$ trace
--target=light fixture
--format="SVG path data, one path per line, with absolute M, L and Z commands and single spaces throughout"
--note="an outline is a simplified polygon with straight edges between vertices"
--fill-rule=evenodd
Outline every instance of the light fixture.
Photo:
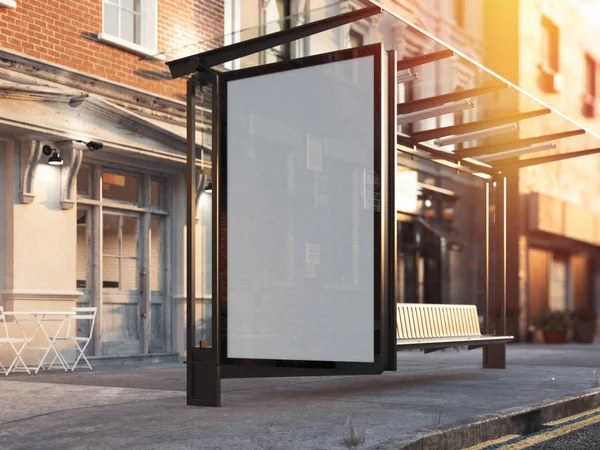
M 493 154 L 489 155 L 482 155 L 477 157 L 480 161 L 490 162 L 496 160 L 502 159 L 506 157 L 516 157 L 530 153 L 541 152 L 539 151 L 550 150 L 557 148 L 555 144 L 551 142 L 536 144 L 530 146 L 507 151 Z
M 58 153 L 57 149 L 53 149 L 48 145 L 43 145 L 42 150 L 43 154 L 47 156 L 51 155 L 49 159 L 48 158 L 48 163 L 49 165 L 58 166 L 62 166 L 63 164 L 63 160 Z
M 420 75 L 419 74 L 412 71 L 412 69 L 408 69 L 405 73 L 398 73 L 397 76 L 397 84 L 405 83 L 419 79 L 420 79 Z
M 475 107 L 475 102 L 471 100 L 468 99 L 442 105 L 427 109 L 410 113 L 399 115 L 397 120 L 399 124 L 403 124 L 422 120 L 447 114 L 461 111 Z
M 204 190 L 205 193 L 212 193 L 212 183 L 213 182 L 209 181 L 206 186 Z
M 426 208 L 430 208 L 432 206 L 432 202 L 431 199 L 427 198 L 426 200 L 425 198 L 424 204 Z
M 510 132 L 519 130 L 517 123 L 512 123 L 506 125 L 498 126 L 473 132 L 453 136 L 440 138 L 433 141 L 433 144 L 437 146 L 443 146 L 452 145 L 464 142 L 508 133 Z
M 62 166 L 63 164 L 63 160 L 60 156 L 56 150 L 55 150 L 50 158 L 49 157 L 48 164 L 58 166 Z

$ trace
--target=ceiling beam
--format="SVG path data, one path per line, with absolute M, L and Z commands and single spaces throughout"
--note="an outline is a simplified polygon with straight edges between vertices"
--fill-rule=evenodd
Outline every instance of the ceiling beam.
M 172 78 L 176 78 L 191 74 L 201 70 L 205 70 L 215 66 L 275 47 L 325 31 L 382 13 L 380 7 L 370 6 L 313 22 L 246 40 L 190 56 L 167 62 Z
M 454 52 L 451 50 L 443 50 L 439 51 L 414 57 L 405 58 L 397 62 L 397 70 L 400 71 L 412 68 L 421 65 L 454 56 Z
M 526 159 L 512 158 L 508 158 L 489 163 L 500 170 L 509 169 L 516 169 L 563 160 L 592 155 L 600 153 L 600 148 L 572 152 L 562 153 Z
M 397 106 L 397 115 L 405 114 L 431 108 L 442 105 L 446 103 L 452 102 L 476 96 L 482 95 L 509 87 L 505 84 L 495 84 L 492 85 L 449 93 L 408 102 L 400 103 Z
M 432 129 L 413 133 L 411 137 L 418 142 L 422 142 L 447 136 L 464 134 L 511 123 L 526 119 L 548 114 L 552 111 L 548 109 L 540 109 L 538 110 L 507 116 L 501 118 L 484 120 Z
M 497 171 L 489 167 L 483 166 L 474 162 L 466 161 L 457 155 L 453 153 L 437 149 L 427 145 L 419 143 L 406 136 L 398 135 L 397 142 L 400 145 L 411 148 L 415 148 L 419 150 L 427 153 L 433 157 L 439 159 L 443 159 L 453 163 L 459 164 L 475 172 L 485 173 L 489 175 L 494 175 Z
M 515 149 L 524 148 L 536 144 L 570 137 L 586 133 L 584 129 L 570 131 L 551 134 L 502 143 L 491 145 L 473 147 L 455 151 L 455 153 L 461 157 L 473 157 L 485 155 L 489 155 Z

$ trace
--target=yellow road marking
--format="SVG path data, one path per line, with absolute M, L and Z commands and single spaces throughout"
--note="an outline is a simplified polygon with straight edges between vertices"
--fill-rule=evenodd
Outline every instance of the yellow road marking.
M 600 408 L 597 408 L 597 409 L 585 411 L 585 412 L 571 416 L 566 417 L 555 421 L 549 422 L 543 425 L 549 426 L 553 426 L 570 421 L 577 419 L 584 416 L 593 414 L 598 413 L 600 412 Z
M 489 446 L 500 444 L 515 438 L 521 437 L 521 435 L 515 434 L 510 434 L 512 435 L 508 435 L 502 436 L 503 437 L 497 439 L 491 440 L 481 443 L 463 450 L 480 450 L 488 447 Z
M 563 426 L 559 428 L 530 437 L 516 443 L 500 447 L 499 450 L 514 450 L 523 449 L 533 445 L 541 443 L 569 433 L 596 423 L 600 423 L 600 415 L 596 415 L 596 416 L 571 424 Z

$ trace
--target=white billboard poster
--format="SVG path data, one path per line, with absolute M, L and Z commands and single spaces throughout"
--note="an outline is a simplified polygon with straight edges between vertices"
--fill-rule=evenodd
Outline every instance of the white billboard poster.
M 226 81 L 226 176 L 227 357 L 275 360 L 374 362 L 374 310 L 376 235 L 375 212 L 379 210 L 378 179 L 375 161 L 375 112 L 375 55 L 257 75 L 252 74 Z

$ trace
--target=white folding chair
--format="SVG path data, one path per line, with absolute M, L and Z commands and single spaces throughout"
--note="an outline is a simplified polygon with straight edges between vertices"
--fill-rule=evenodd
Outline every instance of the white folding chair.
M 4 330 L 4 336 L 0 336 L 0 350 L 6 343 L 11 349 L 15 356 L 8 368 L 6 368 L 0 361 L 0 367 L 3 373 L 7 376 L 13 371 L 20 369 L 19 362 L 28 374 L 32 374 L 23 360 L 21 356 L 30 339 L 28 339 L 20 328 L 21 337 L 11 337 L 9 331 L 8 324 L 4 312 L 3 307 L 0 306 L 0 330 Z
M 84 353 L 92 338 L 97 308 L 95 307 L 75 307 L 73 309 L 74 315 L 70 316 L 68 327 L 65 336 L 57 336 L 55 341 L 68 341 L 74 343 L 77 356 L 73 364 L 69 369 L 73 372 L 81 359 L 83 358 L 89 369 L 93 371 L 92 367 Z M 86 336 L 77 336 L 77 320 L 85 320 L 90 321 L 89 326 L 89 331 Z M 62 353 L 65 349 L 57 348 L 57 354 L 48 368 L 51 369 L 57 358 L 61 358 L 63 363 L 68 366 L 68 362 L 67 361 Z M 71 336 L 71 327 L 74 322 L 75 335 Z

